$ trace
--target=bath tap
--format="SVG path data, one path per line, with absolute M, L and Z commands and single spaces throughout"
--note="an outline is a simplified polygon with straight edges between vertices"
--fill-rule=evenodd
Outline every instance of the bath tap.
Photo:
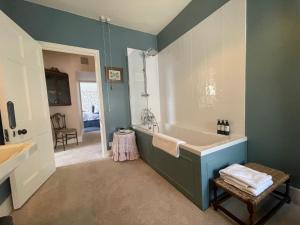
M 144 126 L 148 126 L 148 129 L 153 131 L 153 133 L 156 126 L 159 132 L 159 126 L 156 119 L 154 113 L 148 108 L 146 108 L 142 110 L 141 119 L 142 123 Z
M 157 132 L 159 132 L 159 126 L 156 122 L 156 124 L 153 124 L 152 131 L 154 132 L 155 131 L 155 127 L 157 127 Z

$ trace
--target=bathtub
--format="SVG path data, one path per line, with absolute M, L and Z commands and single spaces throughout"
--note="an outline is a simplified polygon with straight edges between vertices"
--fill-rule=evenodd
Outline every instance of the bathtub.
M 210 205 L 212 194 L 211 181 L 218 176 L 218 171 L 227 166 L 234 163 L 245 163 L 247 160 L 247 138 L 244 136 L 224 136 L 167 124 L 160 124 L 159 128 L 159 132 L 169 136 L 177 138 L 187 143 L 180 145 L 180 155 L 178 159 L 170 155 L 161 149 L 156 148 L 152 144 L 153 130 L 141 125 L 137 126 L 133 126 L 136 134 L 136 139 L 140 155 L 143 160 L 181 192 L 201 209 L 206 210 Z
M 247 137 L 243 136 L 232 135 L 228 136 L 210 133 L 197 130 L 190 129 L 168 124 L 160 124 L 159 127 L 159 132 L 169 136 L 185 141 L 187 143 L 180 145 L 181 148 L 191 152 L 200 156 L 203 156 L 229 147 L 247 141 Z M 135 129 L 148 134 L 151 135 L 155 132 L 158 132 L 156 128 L 154 130 L 142 125 L 137 125 L 133 127 Z

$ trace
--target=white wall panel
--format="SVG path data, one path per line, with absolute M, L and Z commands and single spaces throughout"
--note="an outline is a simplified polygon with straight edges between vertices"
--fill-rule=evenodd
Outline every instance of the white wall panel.
M 135 125 L 141 124 L 141 116 L 142 110 L 147 107 L 147 103 L 146 98 L 141 96 L 144 92 L 144 84 L 143 61 L 143 51 L 135 49 L 128 48 L 127 51 L 128 57 L 129 79 L 130 97 L 131 119 L 132 124 Z M 160 100 L 159 87 L 158 64 L 158 56 L 152 56 L 146 58 L 147 83 L 148 87 L 148 91 L 149 95 L 148 100 L 149 107 L 154 114 L 158 122 L 160 121 Z
M 246 31 L 246 2 L 243 0 L 231 0 L 222 7 L 159 53 L 158 59 L 159 65 L 159 74 L 161 110 L 161 118 L 162 122 L 180 125 L 181 126 L 212 132 L 216 132 L 216 121 L 218 118 L 223 119 L 227 119 L 231 122 L 233 134 L 245 135 L 245 77 Z

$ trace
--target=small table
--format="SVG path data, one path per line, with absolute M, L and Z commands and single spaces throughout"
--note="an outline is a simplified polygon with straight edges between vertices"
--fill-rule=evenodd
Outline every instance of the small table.
M 264 166 L 254 163 L 246 163 L 245 166 L 260 172 L 266 173 L 272 176 L 273 181 L 273 185 L 271 186 L 258 196 L 253 196 L 225 182 L 222 178 L 218 178 L 214 180 L 214 195 L 213 206 L 215 210 L 220 210 L 228 216 L 239 224 L 244 225 L 248 224 L 238 218 L 220 204 L 225 201 L 232 196 L 235 197 L 246 204 L 249 214 L 249 225 L 260 224 L 264 224 L 271 216 L 275 214 L 278 209 L 282 207 L 284 203 L 290 203 L 291 199 L 290 200 L 289 192 L 290 176 L 287 174 L 281 171 Z M 266 215 L 259 220 L 260 221 L 255 222 L 255 216 L 257 205 L 264 199 L 270 195 L 280 200 L 278 204 L 271 209 Z M 276 190 L 281 184 L 285 184 L 285 192 L 283 193 Z M 224 189 L 225 193 L 218 197 L 217 192 L 218 188 Z
M 112 146 L 113 158 L 114 161 L 119 161 L 134 160 L 139 158 L 139 155 L 135 139 L 135 132 L 133 131 L 129 131 L 125 133 L 123 132 L 115 132 L 113 136 L 113 142 Z

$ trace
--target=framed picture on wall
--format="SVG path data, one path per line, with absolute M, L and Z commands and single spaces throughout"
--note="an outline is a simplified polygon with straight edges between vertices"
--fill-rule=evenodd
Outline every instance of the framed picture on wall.
M 110 82 L 123 82 L 123 70 L 122 68 L 112 67 L 105 67 L 106 79 Z

